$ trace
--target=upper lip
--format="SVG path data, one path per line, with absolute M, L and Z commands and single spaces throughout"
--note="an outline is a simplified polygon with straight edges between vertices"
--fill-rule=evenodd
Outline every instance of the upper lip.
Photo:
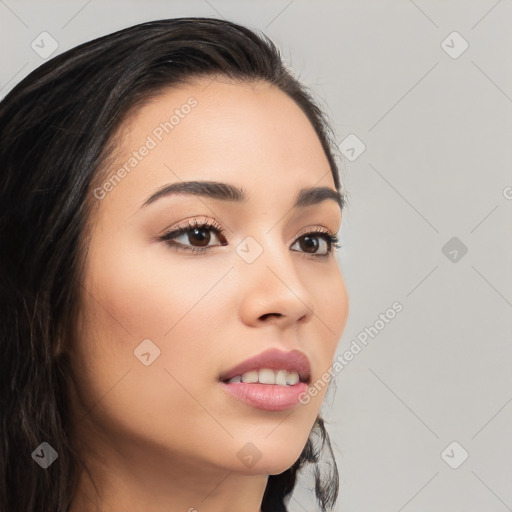
M 294 350 L 287 352 L 276 349 L 269 349 L 244 361 L 220 375 L 220 380 L 225 381 L 249 371 L 265 368 L 276 370 L 298 371 L 300 381 L 309 383 L 310 375 L 310 364 L 306 355 L 298 350 Z

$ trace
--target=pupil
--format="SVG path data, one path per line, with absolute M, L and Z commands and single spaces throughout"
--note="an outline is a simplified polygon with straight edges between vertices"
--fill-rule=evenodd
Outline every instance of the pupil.
M 202 245 L 207 246 L 210 239 L 210 237 L 209 233 L 205 237 L 204 232 L 208 232 L 209 231 L 204 229 L 202 230 L 198 228 L 194 228 L 192 231 L 193 233 L 193 237 L 197 237 L 196 240 L 197 241 Z
M 302 248 L 306 250 L 309 248 L 317 249 L 318 247 L 318 242 L 316 238 L 308 236 L 305 236 L 303 239 L 305 247 Z M 307 251 L 310 252 L 315 252 L 313 251 Z

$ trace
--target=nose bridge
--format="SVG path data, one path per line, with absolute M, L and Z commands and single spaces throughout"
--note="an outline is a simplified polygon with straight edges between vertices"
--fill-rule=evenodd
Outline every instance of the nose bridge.
M 240 259 L 238 266 L 241 273 L 243 296 L 241 302 L 241 313 L 247 323 L 251 323 L 263 321 L 273 318 L 282 325 L 310 319 L 314 313 L 314 305 L 313 298 L 310 292 L 304 285 L 297 271 L 293 255 L 278 234 L 278 230 L 268 232 L 268 228 L 246 237 L 237 247 L 236 251 Z

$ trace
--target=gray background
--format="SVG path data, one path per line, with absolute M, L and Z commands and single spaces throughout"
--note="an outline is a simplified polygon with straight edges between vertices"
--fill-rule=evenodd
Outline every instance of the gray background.
M 342 355 L 361 332 L 370 326 L 397 300 L 404 308 L 336 375 L 336 389 L 330 387 L 323 408 L 340 470 L 341 484 L 338 512 L 424 511 L 460 512 L 512 510 L 512 373 L 512 235 L 511 113 L 512 109 L 512 41 L 510 0 L 448 1 L 314 1 L 290 0 L 263 2 L 211 0 L 191 1 L 29 1 L 0 0 L 1 51 L 0 96 L 4 96 L 15 84 L 45 60 L 30 45 L 46 30 L 60 45 L 54 55 L 92 38 L 147 20 L 192 15 L 222 17 L 265 31 L 280 47 L 289 64 L 311 88 L 333 122 L 340 149 L 341 176 L 350 199 L 340 233 L 343 245 L 338 255 L 351 300 L 350 317 L 337 354 Z M 310 480 L 304 475 L 289 504 L 293 512 L 315 510 Z M 352 138 L 342 143 L 349 134 L 354 134 L 366 147 L 359 155 Z M 459 240 L 442 252 L 443 246 L 455 236 Z M 462 464 L 464 451 L 470 455 Z

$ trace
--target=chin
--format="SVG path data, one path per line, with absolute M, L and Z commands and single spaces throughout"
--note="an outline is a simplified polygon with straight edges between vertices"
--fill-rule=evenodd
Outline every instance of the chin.
M 242 459 L 242 470 L 238 464 L 237 471 L 247 474 L 259 474 L 276 475 L 282 473 L 290 468 L 299 458 L 305 445 L 303 444 L 294 446 L 282 441 L 280 448 L 276 448 L 270 445 L 260 450 L 260 458 L 255 460 L 252 464 L 250 463 L 244 468 Z

